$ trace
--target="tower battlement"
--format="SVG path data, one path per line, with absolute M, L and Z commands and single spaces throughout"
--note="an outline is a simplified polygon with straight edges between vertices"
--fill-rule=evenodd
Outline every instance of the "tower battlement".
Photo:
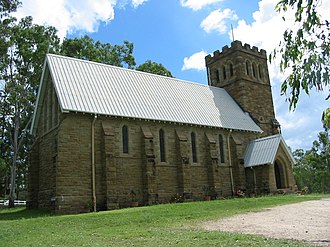
M 235 51 L 241 51 L 245 53 L 265 59 L 267 59 L 267 54 L 265 50 L 263 49 L 258 50 L 258 47 L 254 46 L 251 48 L 250 44 L 246 44 L 246 42 L 243 46 L 241 41 L 236 40 L 231 43 L 231 47 L 226 46 L 228 45 L 223 46 L 221 52 L 218 50 L 214 51 L 212 56 L 210 54 L 205 57 L 206 64 L 208 64 L 212 63 L 217 60 L 221 57 Z

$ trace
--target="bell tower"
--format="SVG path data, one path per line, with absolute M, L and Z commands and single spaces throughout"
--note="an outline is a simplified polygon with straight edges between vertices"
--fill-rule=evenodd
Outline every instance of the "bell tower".
M 272 95 L 267 63 L 267 58 L 266 51 L 262 49 L 259 51 L 257 47 L 253 46 L 252 48 L 246 43 L 243 47 L 241 41 L 235 41 L 231 43 L 231 47 L 225 46 L 223 47 L 221 52 L 218 50 L 213 53 L 213 56 L 209 55 L 205 57 L 206 65 L 208 76 L 208 84 L 212 86 L 224 88 L 236 101 L 241 106 L 244 111 L 249 113 L 250 115 L 263 131 L 263 135 L 266 136 L 276 134 L 280 132 L 280 126 L 275 117 Z

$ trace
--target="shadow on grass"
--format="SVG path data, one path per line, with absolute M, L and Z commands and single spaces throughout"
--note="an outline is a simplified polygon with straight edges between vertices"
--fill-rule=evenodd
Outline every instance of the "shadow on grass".
M 11 208 L 0 206 L 0 223 L 1 221 L 10 220 L 16 220 L 34 218 L 43 217 L 47 216 L 51 216 L 53 215 L 51 211 L 46 210 L 34 209 L 26 209 L 26 207 L 19 207 Z

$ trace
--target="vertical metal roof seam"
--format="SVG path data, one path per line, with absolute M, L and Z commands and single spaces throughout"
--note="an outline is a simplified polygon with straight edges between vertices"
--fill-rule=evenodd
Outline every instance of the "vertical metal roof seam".
M 66 89 L 66 85 L 62 83 L 59 83 L 61 79 L 60 80 L 59 75 L 57 72 L 57 63 L 54 63 L 53 60 L 48 58 L 47 61 L 47 62 L 51 76 L 52 76 L 53 83 L 55 87 L 58 87 L 58 93 L 59 100 L 63 107 L 63 109 L 66 109 L 67 103 L 67 99 L 68 98 L 64 97 Z
M 86 69 L 86 75 L 89 81 L 90 82 L 86 84 L 86 89 L 88 97 L 89 98 L 95 97 L 95 101 L 93 104 L 91 100 L 87 100 L 90 104 L 91 105 L 91 109 L 96 109 L 96 111 L 101 112 L 103 112 L 103 104 L 101 98 L 101 92 L 100 88 L 97 92 L 95 89 L 97 87 L 93 86 L 93 85 L 97 83 L 99 88 L 101 84 L 101 78 L 99 74 L 97 73 L 96 72 L 99 66 L 96 66 L 94 70 L 91 70 L 89 66 L 87 66 Z
M 52 60 L 52 67 L 51 67 L 54 72 L 57 76 L 57 81 L 53 82 L 56 83 L 63 85 L 62 97 L 64 102 L 64 109 L 67 109 L 69 104 L 70 98 L 71 97 L 68 97 L 67 93 L 69 90 L 70 89 L 67 83 L 62 83 L 62 82 L 64 79 L 62 74 L 58 73 L 58 71 L 60 71 L 63 66 L 61 65 L 62 61 L 56 61 Z M 65 73 L 64 71 L 63 73 Z
M 114 105 L 115 109 L 115 115 L 119 116 L 122 115 L 119 99 L 119 95 L 120 91 L 118 90 L 112 90 L 112 85 L 109 84 L 109 87 L 113 93 L 114 97 L 115 98 L 111 101 Z M 109 71 L 108 69 L 109 74 L 109 78 L 111 78 L 110 82 L 111 81 L 114 80 L 118 81 L 117 77 L 114 72 L 110 69 Z M 122 83 L 120 80 L 119 83 Z
M 113 102 L 112 98 L 113 99 L 115 96 L 113 91 L 111 88 L 110 83 L 110 79 L 111 77 L 107 70 L 103 69 L 100 65 L 99 69 L 102 76 L 102 81 L 101 85 L 103 89 L 102 92 L 103 96 L 104 112 L 109 112 L 107 113 L 114 112 L 115 112 L 115 106 L 112 104 L 114 103 L 106 104 L 106 101 L 108 98 L 112 100 L 110 102 Z
M 75 71 L 71 69 L 73 69 L 74 65 L 65 60 L 64 61 L 60 60 L 60 64 L 61 66 L 57 72 L 58 73 L 62 76 L 61 81 L 65 82 L 69 82 L 71 83 L 66 83 L 66 85 L 68 88 L 66 92 L 66 93 L 69 92 L 67 95 L 70 102 L 70 104 L 76 105 L 75 106 L 76 109 L 79 109 L 84 106 L 78 101 L 81 100 L 81 101 L 83 100 L 78 97 L 76 98 L 74 94 L 77 90 L 77 86 L 75 81 L 74 78 L 71 78 L 74 76 L 73 73 L 67 73 L 70 71 L 74 72 Z
M 111 70 L 108 70 L 102 69 L 105 76 L 103 81 L 108 83 L 104 84 L 105 88 L 105 100 L 108 100 L 109 102 L 108 104 L 104 103 L 107 105 L 107 109 L 110 109 L 109 113 L 114 113 L 112 114 L 118 115 L 116 111 L 117 107 L 117 99 L 116 90 L 113 90 L 111 86 L 112 78 L 112 74 Z
M 143 97 L 141 90 L 141 86 L 140 88 L 136 83 L 134 85 L 135 96 L 133 100 L 134 113 L 135 111 L 139 116 L 144 115 L 141 113 L 141 109 L 143 109 L 139 104 L 139 100 L 142 96 Z M 138 83 L 140 83 L 138 79 L 134 73 L 132 76 L 132 80 L 136 81 Z
M 71 90 L 72 101 L 74 101 L 76 105 L 77 103 L 77 108 L 82 108 L 87 109 L 88 112 L 90 109 L 87 103 L 86 105 L 87 100 L 83 100 L 83 98 L 79 96 L 85 96 L 83 92 L 85 89 L 84 90 L 84 85 L 82 80 L 80 80 L 80 76 L 84 73 L 83 72 L 77 73 L 83 69 L 81 68 L 77 68 L 82 64 L 71 64 L 69 63 L 65 65 L 70 68 L 71 72 L 72 71 L 76 73 L 67 74 L 65 79 L 69 81 L 71 81 L 70 86 L 71 86 L 73 90 Z
M 121 102 L 123 107 L 125 108 L 125 112 L 127 112 L 127 114 L 132 116 L 133 117 L 137 117 L 132 111 L 132 101 L 134 98 L 132 94 L 132 85 L 128 83 L 129 79 L 127 75 L 127 71 L 123 70 L 121 71 L 124 82 L 121 86 L 124 91 L 126 95 L 126 100 L 128 97 L 132 100 L 128 101 L 125 101 L 127 100 Z
M 91 70 L 89 66 L 85 67 L 86 77 L 88 79 L 88 83 L 86 83 L 85 88 L 86 92 L 84 92 L 87 96 L 88 98 L 87 100 L 87 102 L 91 110 L 95 108 L 97 112 L 103 112 L 103 106 L 100 95 L 101 94 L 101 90 L 95 91 L 96 86 L 95 88 L 93 85 L 97 83 L 99 88 L 99 86 L 103 83 L 100 83 L 101 79 L 101 78 L 98 73 L 96 73 L 97 70 L 99 66 L 96 66 L 94 70 Z M 95 103 L 92 103 L 92 101 L 88 99 L 95 98 Z

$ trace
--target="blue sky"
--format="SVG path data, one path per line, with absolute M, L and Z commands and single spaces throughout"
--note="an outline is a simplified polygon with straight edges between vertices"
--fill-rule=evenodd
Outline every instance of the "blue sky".
M 113 44 L 122 44 L 125 39 L 134 43 L 134 56 L 138 65 L 149 59 L 162 64 L 177 78 L 207 85 L 207 78 L 204 63 L 204 56 L 227 45 L 229 46 L 232 40 L 231 33 L 232 24 L 235 39 L 264 49 L 269 53 L 277 46 L 285 29 L 294 26 L 292 18 L 288 12 L 287 22 L 283 22 L 280 14 L 276 13 L 274 9 L 277 0 L 166 0 L 46 0 L 21 0 L 23 5 L 18 11 L 17 18 L 29 15 L 33 17 L 35 23 L 54 26 L 58 29 L 60 37 L 77 37 L 87 34 L 96 40 Z M 288 145 L 295 149 L 299 148 L 308 149 L 317 137 L 317 133 L 322 130 L 321 117 L 322 111 L 329 106 L 329 102 L 325 101 L 326 93 L 318 93 L 312 92 L 310 97 L 305 95 L 301 97 L 298 107 L 294 112 L 289 112 L 289 105 L 285 100 L 285 96 L 280 96 L 280 85 L 285 76 L 279 72 L 278 61 L 269 65 L 269 69 L 276 115 L 282 127 L 282 133 Z M 320 14 L 325 17 L 330 11 L 330 0 L 323 0 L 319 10 Z

